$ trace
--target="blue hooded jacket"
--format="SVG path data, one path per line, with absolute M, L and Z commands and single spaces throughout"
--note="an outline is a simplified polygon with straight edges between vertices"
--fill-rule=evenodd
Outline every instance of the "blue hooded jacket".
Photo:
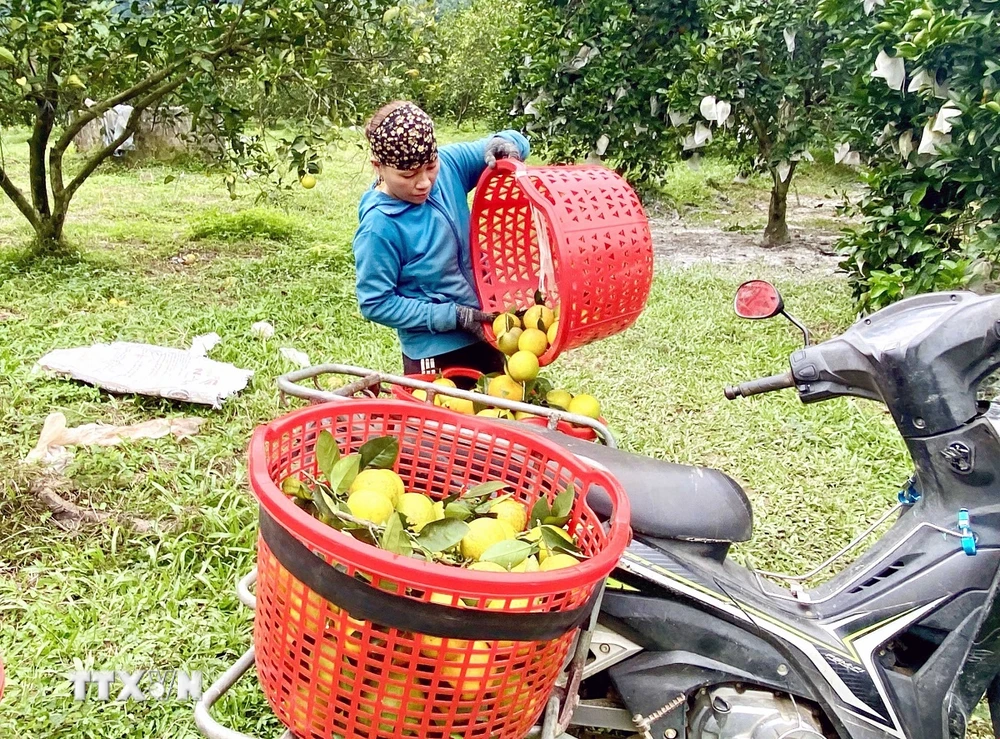
M 436 356 L 476 343 L 477 337 L 456 327 L 456 304 L 479 308 L 471 265 L 469 192 L 475 187 L 485 167 L 484 158 L 488 137 L 477 141 L 444 146 L 439 151 L 440 167 L 438 176 L 427 200 L 421 204 L 412 204 L 395 198 L 372 187 L 363 195 L 359 207 L 359 224 L 353 243 L 356 267 L 356 290 L 361 313 L 367 319 L 396 329 L 405 355 L 413 360 Z M 515 130 L 497 134 L 519 146 L 523 160 L 529 155 L 529 142 Z

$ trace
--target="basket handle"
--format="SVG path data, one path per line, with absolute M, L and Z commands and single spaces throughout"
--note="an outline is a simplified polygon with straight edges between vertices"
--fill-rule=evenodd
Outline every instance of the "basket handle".
M 548 283 L 555 284 L 554 267 L 547 223 L 556 221 L 556 214 L 542 194 L 535 185 L 525 165 L 520 162 L 513 162 L 513 173 L 515 180 L 528 198 L 532 219 L 538 242 L 540 262 L 538 290 L 545 296 Z

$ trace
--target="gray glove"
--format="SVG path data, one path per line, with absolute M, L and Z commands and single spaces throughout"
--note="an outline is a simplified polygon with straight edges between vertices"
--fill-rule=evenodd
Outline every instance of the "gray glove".
M 489 314 L 475 308 L 461 305 L 456 305 L 456 322 L 458 327 L 471 333 L 481 340 L 485 340 L 485 333 L 483 327 L 483 323 L 492 322 L 498 314 Z
M 521 161 L 521 151 L 517 145 L 500 136 L 494 136 L 487 144 L 485 151 L 485 163 L 491 169 L 495 168 L 497 159 L 509 158 Z

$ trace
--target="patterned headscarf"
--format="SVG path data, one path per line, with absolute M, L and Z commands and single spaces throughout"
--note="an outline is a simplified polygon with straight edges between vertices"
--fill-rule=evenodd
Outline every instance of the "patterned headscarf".
M 437 153 L 433 122 L 425 112 L 412 103 L 407 102 L 392 111 L 370 132 L 368 136 L 374 158 L 384 165 L 401 170 L 412 170 L 433 160 Z

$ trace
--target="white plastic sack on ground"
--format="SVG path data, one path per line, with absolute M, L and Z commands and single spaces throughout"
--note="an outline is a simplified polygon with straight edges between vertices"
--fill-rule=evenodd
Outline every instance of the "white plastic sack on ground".
M 224 399 L 245 388 L 254 371 L 216 361 L 189 351 L 139 343 L 116 342 L 111 344 L 95 344 L 90 346 L 51 351 L 39 360 L 38 366 L 61 375 L 92 384 L 114 393 L 134 393 L 220 407 Z

